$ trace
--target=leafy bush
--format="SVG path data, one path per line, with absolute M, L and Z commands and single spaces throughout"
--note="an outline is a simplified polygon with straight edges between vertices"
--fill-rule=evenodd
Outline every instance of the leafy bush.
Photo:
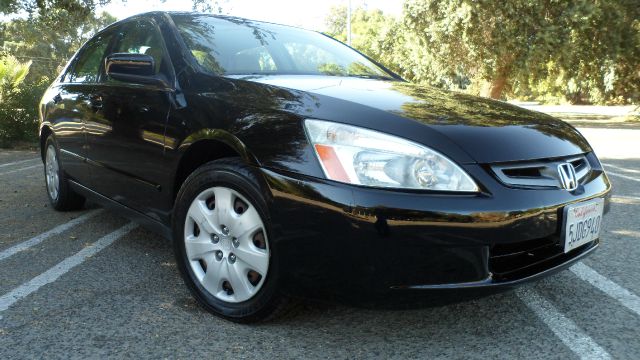
M 30 63 L 21 63 L 11 56 L 0 57 L 0 147 L 7 147 L 16 142 L 27 141 L 33 141 L 37 140 L 38 112 L 37 105 L 49 82 L 48 78 L 44 77 L 33 81 L 25 81 L 29 71 Z
M 512 0 L 498 1 L 471 0 L 404 0 L 402 16 L 395 17 L 383 14 L 379 10 L 355 9 L 352 15 L 352 43 L 355 48 L 374 58 L 412 82 L 428 84 L 448 89 L 483 95 L 498 99 L 513 98 L 559 103 L 627 104 L 640 102 L 640 75 L 638 64 L 640 57 L 640 8 L 637 1 L 604 0 L 600 1 L 583 0 L 565 1 Z M 346 6 L 333 7 L 326 19 L 328 34 L 342 41 L 346 39 Z
M 10 55 L 0 57 L 0 102 L 6 102 L 11 96 L 16 94 L 19 90 L 18 87 L 25 79 L 29 71 L 31 65 L 31 61 L 25 63 L 21 63 L 14 57 Z

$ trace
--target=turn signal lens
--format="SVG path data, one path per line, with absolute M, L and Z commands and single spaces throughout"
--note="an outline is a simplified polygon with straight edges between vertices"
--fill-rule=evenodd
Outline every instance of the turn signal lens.
M 315 147 L 316 152 L 321 161 L 324 166 L 324 168 L 330 178 L 338 181 L 345 182 L 349 182 L 349 179 L 337 156 L 333 147 L 319 144 L 318 143 Z

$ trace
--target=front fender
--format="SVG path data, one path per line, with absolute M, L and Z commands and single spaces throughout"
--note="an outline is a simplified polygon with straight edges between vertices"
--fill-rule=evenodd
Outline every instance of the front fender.
M 179 152 L 183 154 L 194 144 L 203 141 L 211 140 L 225 145 L 237 153 L 247 163 L 254 166 L 260 166 L 258 159 L 254 156 L 245 144 L 235 136 L 229 132 L 221 129 L 201 129 L 187 136 L 181 144 L 177 147 Z

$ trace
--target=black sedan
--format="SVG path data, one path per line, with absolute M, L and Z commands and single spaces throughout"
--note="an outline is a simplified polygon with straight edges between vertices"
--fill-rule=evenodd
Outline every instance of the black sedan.
M 339 293 L 382 294 L 413 290 L 511 286 L 559 271 L 597 249 L 603 214 L 608 210 L 611 185 L 591 147 L 574 128 L 554 118 L 499 102 L 410 84 L 371 59 L 321 33 L 244 19 L 197 14 L 152 12 L 123 20 L 104 29 L 84 45 L 47 91 L 42 100 L 40 134 L 48 197 L 56 210 L 81 208 L 86 198 L 117 209 L 173 241 L 178 267 L 193 296 L 207 309 L 230 320 L 248 322 L 276 315 L 301 290 L 326 290 Z

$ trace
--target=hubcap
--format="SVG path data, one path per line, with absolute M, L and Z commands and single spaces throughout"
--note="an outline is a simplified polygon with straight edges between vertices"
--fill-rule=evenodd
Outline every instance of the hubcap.
M 210 294 L 223 301 L 236 303 L 248 300 L 257 294 L 266 279 L 269 265 L 269 250 L 265 226 L 255 206 L 235 190 L 224 187 L 213 187 L 202 192 L 193 201 L 186 216 L 184 232 L 185 247 L 190 267 L 198 281 Z
M 59 168 L 56 151 L 53 145 L 49 145 L 47 149 L 45 161 L 45 172 L 47 188 L 48 192 L 50 196 L 54 201 L 57 200 L 59 193 Z

